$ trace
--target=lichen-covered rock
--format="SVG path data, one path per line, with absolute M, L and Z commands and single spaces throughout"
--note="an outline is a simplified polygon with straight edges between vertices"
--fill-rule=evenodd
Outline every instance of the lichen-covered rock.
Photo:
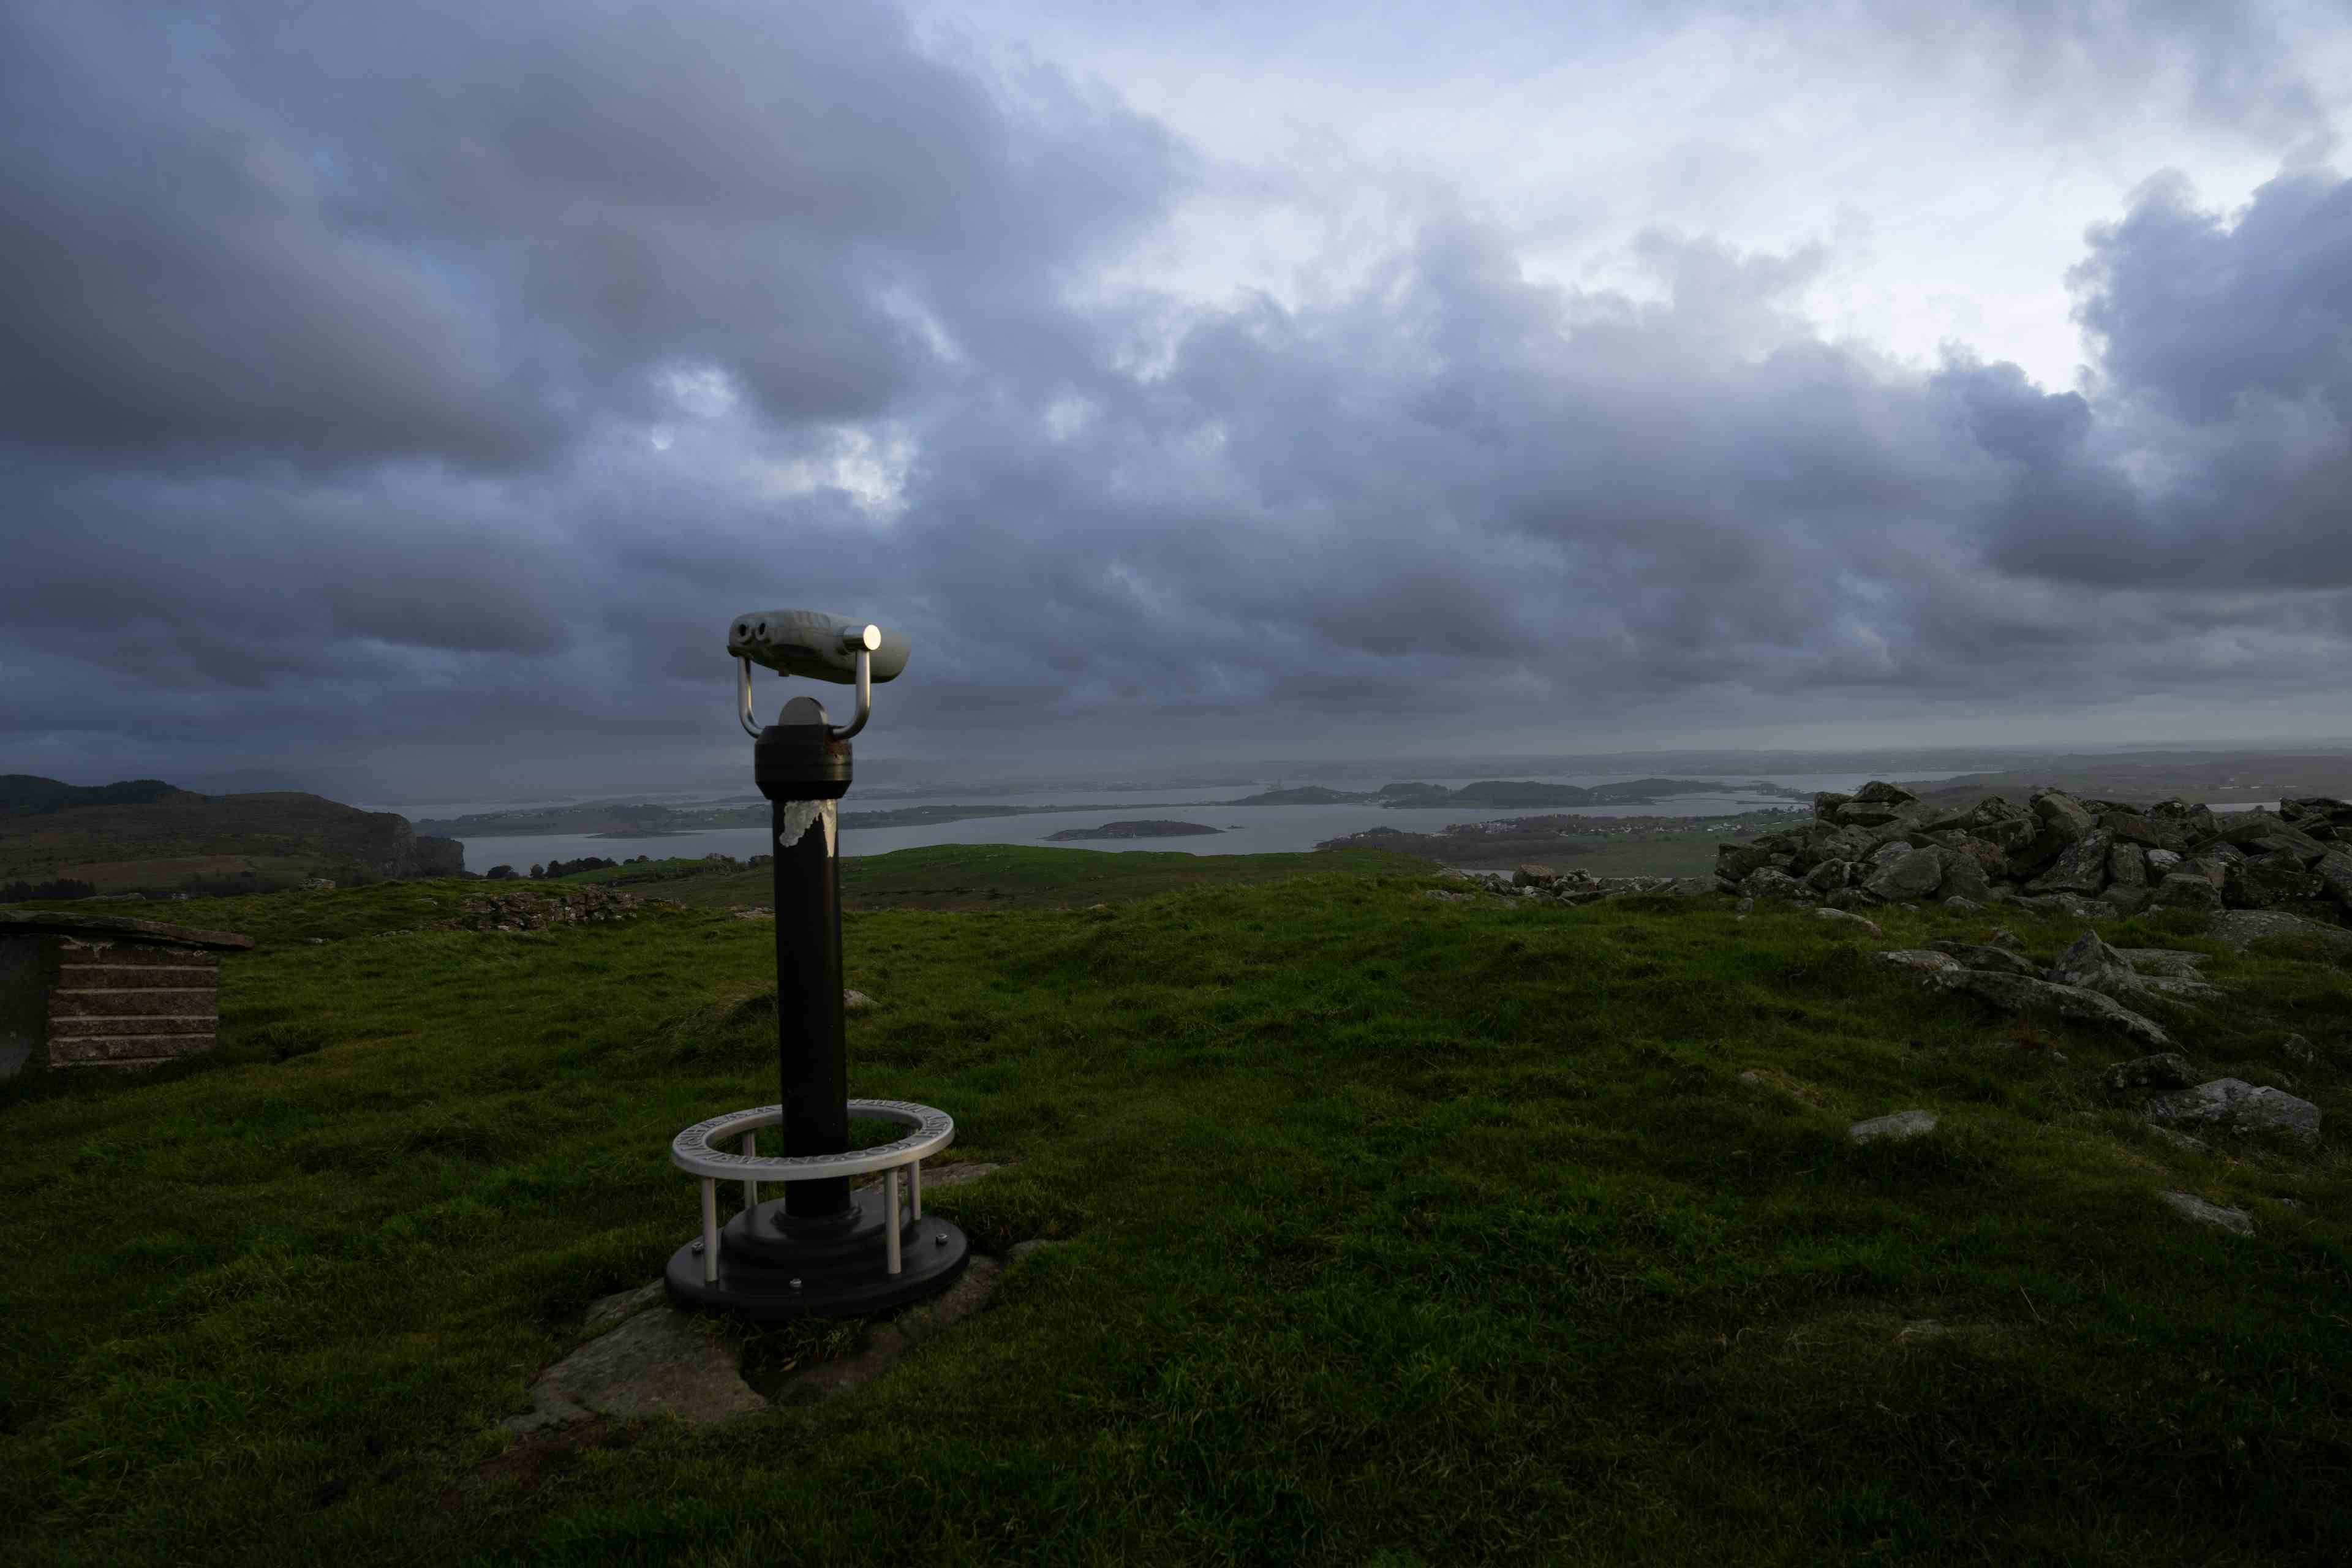
M 2029 892 L 2071 892 L 2087 896 L 2098 894 L 2106 883 L 2108 856 L 2114 846 L 2113 836 L 2105 830 L 2094 828 L 2064 847 L 2051 868 L 2027 884 Z
M 1937 891 L 1944 874 L 1940 851 L 1931 847 L 1909 850 L 1882 866 L 1864 884 L 1865 891 L 1890 903 L 1926 897 Z
M 1965 942 L 1953 939 L 1937 939 L 1928 944 L 1930 949 L 1951 956 L 1963 967 L 2040 978 L 2042 973 L 2031 961 L 2004 947 Z
M 2140 979 L 2130 964 L 2095 932 L 2085 931 L 2060 954 L 2042 977 L 2056 984 L 2077 986 L 2123 1000 L 2132 1000 L 2144 991 Z
M 1990 895 L 1990 882 L 1982 861 L 1965 847 L 1938 847 L 1936 852 L 1943 873 L 1937 890 L 1948 897 L 1959 897 L 1979 902 Z
M 1849 1128 L 1849 1140 L 1860 1145 L 1880 1141 L 1902 1141 L 1933 1132 L 1939 1121 L 1935 1113 L 1923 1110 L 1912 1110 L 1853 1123 Z
M 2165 1052 L 2134 1058 L 2111 1067 L 2102 1079 L 2108 1089 L 2117 1092 L 2151 1089 L 2168 1090 L 2193 1088 L 2199 1080 L 2195 1069 L 2186 1057 L 2175 1052 Z
M 1823 896 L 1847 887 L 1850 883 L 1854 868 L 1852 862 L 1827 858 L 1818 863 L 1801 878 L 1802 884 L 1810 890 Z
M 2167 1191 L 2159 1194 L 2160 1198 L 2179 1214 L 2194 1221 L 2248 1237 L 2254 1235 L 2254 1227 L 2250 1216 L 2243 1211 L 2214 1205 L 2189 1194 L 2178 1191 Z
M 1561 873 L 1549 866 L 1529 863 L 1517 866 L 1511 881 L 1515 887 L 1535 887 L 1549 888 L 1559 880 Z
M 2007 1011 L 2042 1011 L 2108 1025 L 2129 1037 L 2158 1049 L 2169 1048 L 2173 1041 L 2161 1026 L 2098 993 L 2017 975 L 1966 969 L 1927 973 L 1924 980 L 1935 987 L 1966 994 Z
M 2237 1079 L 2220 1079 L 2173 1092 L 2152 1097 L 2142 1105 L 2142 1115 L 2161 1125 L 2209 1127 L 2241 1133 L 2275 1131 L 2304 1142 L 2316 1143 L 2320 1136 L 2321 1112 L 2319 1107 L 2278 1089 L 2252 1085 Z
M 1815 910 L 1816 918 L 1843 923 L 1855 927 L 1874 937 L 1883 934 L 1879 926 L 1866 918 L 1844 910 L 1831 908 L 1822 908 Z
M 2222 904 L 2221 890 L 2206 877 L 2192 871 L 2176 870 L 2164 876 L 2156 886 L 2150 900 L 2158 908 L 2220 910 Z
M 2069 843 L 2078 841 L 2095 830 L 2095 819 L 2093 813 L 2074 797 L 2061 791 L 2049 790 L 2035 793 L 2029 799 L 2029 808 L 2036 817 L 2063 841 Z
M 1875 961 L 1896 966 L 1929 972 L 1957 971 L 1962 967 L 1958 960 L 1948 954 L 1933 950 L 1883 950 L 1873 955 Z
M 1744 879 L 1740 886 L 1741 894 L 1751 899 L 1785 901 L 1796 899 L 1804 889 L 1801 883 L 1787 872 L 1772 867 L 1766 867 L 1753 872 Z
M 2217 940 L 2239 948 L 2268 937 L 2294 936 L 2308 939 L 2342 952 L 2352 952 L 2352 931 L 2280 911 L 2246 910 L 2223 911 L 2214 917 L 2208 932 Z
M 2137 844 L 2118 840 L 2110 845 L 2107 860 L 2107 876 L 2110 886 L 2141 888 L 2148 885 L 2147 852 Z

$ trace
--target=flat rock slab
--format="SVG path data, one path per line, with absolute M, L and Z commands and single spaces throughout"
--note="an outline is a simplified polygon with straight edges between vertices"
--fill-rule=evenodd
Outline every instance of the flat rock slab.
M 1876 961 L 1886 964 L 1934 973 L 1957 972 L 1964 967 L 1958 959 L 1943 952 L 1927 950 L 1885 950 L 1873 955 Z
M 2178 1213 L 2189 1219 L 2244 1236 L 2252 1236 L 2255 1230 L 2251 1216 L 2242 1210 L 2217 1205 L 2183 1192 L 2166 1191 L 2158 1194 L 2162 1200 Z
M 634 1311 L 616 1327 L 589 1342 L 544 1373 L 531 1389 L 532 1410 L 506 1421 L 508 1428 L 521 1434 L 593 1415 L 630 1417 L 672 1415 L 690 1424 L 707 1425 L 768 1405 L 740 1376 L 735 1351 L 718 1341 L 699 1317 L 664 1306 Z
M 2255 1086 L 2235 1079 L 2221 1079 L 2173 1092 L 2152 1097 L 2143 1103 L 2142 1114 L 2154 1122 L 2174 1125 L 2210 1126 L 2236 1132 L 2254 1132 L 2275 1129 L 2305 1142 L 2318 1142 L 2322 1113 L 2318 1106 L 2274 1088 Z
M 2130 948 L 2113 948 L 2113 952 L 2131 965 L 2140 974 L 2195 979 L 2198 975 L 2197 966 L 2208 957 L 2200 952 L 2179 950 Z
M 1848 1136 L 1854 1143 L 1863 1144 L 1884 1140 L 1901 1141 L 1932 1132 L 1939 1121 L 1937 1114 L 1924 1110 L 1911 1110 L 1851 1124 Z
M 1876 923 L 1849 910 L 1822 907 L 1814 911 L 1817 919 L 1853 925 L 1873 937 L 1883 936 L 1882 930 Z
M 2275 910 L 2234 910 L 2214 914 L 2208 933 L 2216 940 L 2242 948 L 2264 938 L 2285 936 L 2313 938 L 2341 954 L 2352 954 L 2352 931 Z
M 2173 1042 L 2162 1026 L 2098 993 L 2017 975 L 1969 970 L 1927 973 L 1926 983 L 1944 989 L 1966 993 L 2010 1012 L 2042 1011 L 2106 1024 L 2158 1050 L 2169 1049 Z

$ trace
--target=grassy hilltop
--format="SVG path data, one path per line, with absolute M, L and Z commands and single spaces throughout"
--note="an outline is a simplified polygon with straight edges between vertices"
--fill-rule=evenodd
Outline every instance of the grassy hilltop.
M 1737 919 L 1725 898 L 1443 901 L 1412 864 L 1155 855 L 930 850 L 852 862 L 847 924 L 848 982 L 882 1003 L 849 1023 L 853 1092 L 949 1108 L 966 1158 L 1010 1168 L 930 1199 L 994 1255 L 1030 1237 L 1067 1241 L 1013 1264 L 990 1309 L 856 1393 L 713 1427 L 604 1424 L 543 1447 L 499 1429 L 599 1296 L 646 1281 L 696 1226 L 695 1188 L 664 1157 L 677 1128 L 773 1096 L 771 928 L 714 908 L 649 907 L 628 922 L 510 934 L 432 928 L 473 899 L 559 890 L 449 880 L 174 904 L 173 918 L 261 938 L 224 967 L 222 1049 L 142 1080 L 67 1078 L 0 1094 L 8 1265 L 0 1306 L 0 1458 L 12 1486 L 0 1551 L 9 1562 L 1382 1563 L 2317 1562 L 2352 1528 L 2352 1167 L 2345 1158 L 2352 970 L 2305 952 L 2231 952 L 2180 912 L 2107 927 L 2116 944 L 2196 948 L 2231 1000 L 2179 1016 L 2180 1047 L 2206 1074 L 2285 1084 L 2326 1110 L 2327 1148 L 2167 1143 L 2099 1087 L 2103 1069 L 2139 1049 L 2090 1024 L 2021 1023 L 1919 987 L 1868 954 L 2006 924 L 2045 960 L 2080 928 L 2032 911 L 1884 910 L 1885 937 L 1783 907 Z M 756 1386 L 856 1342 L 855 1329 L 730 1333 Z M 1847 1123 L 1915 1107 L 1943 1118 L 1927 1138 L 1857 1147 Z M 2157 1198 L 2169 1188 L 2247 1210 L 2255 1237 L 2191 1226 Z M 2279 1055 L 2290 1032 L 2337 1055 L 2315 1069 Z

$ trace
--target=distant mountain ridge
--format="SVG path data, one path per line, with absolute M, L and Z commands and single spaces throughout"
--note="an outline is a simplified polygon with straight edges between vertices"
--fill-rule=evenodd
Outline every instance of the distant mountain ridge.
M 201 798 L 159 779 L 139 779 L 96 786 L 77 786 L 35 774 L 0 774 L 0 818 L 44 814 L 87 805 L 146 804 L 176 796 Z
M 259 890 L 322 877 L 341 881 L 463 875 L 463 847 L 454 840 L 418 835 L 408 819 L 394 813 L 366 811 L 296 791 L 204 796 L 152 778 L 81 787 L 37 775 L 0 774 L 0 883 L 65 881 L 89 885 L 101 893 Z

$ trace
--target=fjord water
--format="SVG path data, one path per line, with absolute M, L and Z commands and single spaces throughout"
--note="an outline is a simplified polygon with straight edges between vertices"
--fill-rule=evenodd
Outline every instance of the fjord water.
M 1035 845 L 1058 832 L 1138 818 L 1189 821 L 1221 830 L 1215 834 L 1167 838 L 1078 841 L 1066 847 L 1108 850 L 1156 849 L 1210 855 L 1305 851 L 1326 840 L 1381 826 L 1427 833 L 1454 823 L 1551 815 L 1611 816 L 1728 815 L 1762 806 L 1801 805 L 1748 788 L 1759 781 L 1801 792 L 1857 789 L 1870 775 L 1847 773 L 1830 774 L 1744 774 L 1723 777 L 1720 789 L 1662 798 L 1649 804 L 1543 808 L 1445 805 L 1424 808 L 1387 808 L 1372 803 L 1248 806 L 1210 805 L 1276 787 L 1277 781 L 1185 789 L 1118 791 L 1139 804 L 1104 805 L 1105 792 L 1060 788 L 1047 794 L 983 796 L 986 805 L 1051 805 L 1078 800 L 1103 809 L 961 820 L 916 826 L 843 829 L 840 852 L 848 857 L 949 843 Z M 553 858 L 701 856 L 717 852 L 742 858 L 767 851 L 764 828 L 739 827 L 630 838 L 581 835 L 466 837 L 466 868 L 478 872 L 504 863 L 520 869 Z M 971 795 L 887 798 L 862 804 L 854 789 L 843 806 L 849 813 L 933 805 L 973 804 Z M 1646 775 L 1606 774 L 1533 775 L 1533 782 L 1592 786 Z M 1453 789 L 1475 781 L 1465 777 L 1426 780 Z M 1915 781 L 1957 776 L 1956 773 L 1909 775 Z

